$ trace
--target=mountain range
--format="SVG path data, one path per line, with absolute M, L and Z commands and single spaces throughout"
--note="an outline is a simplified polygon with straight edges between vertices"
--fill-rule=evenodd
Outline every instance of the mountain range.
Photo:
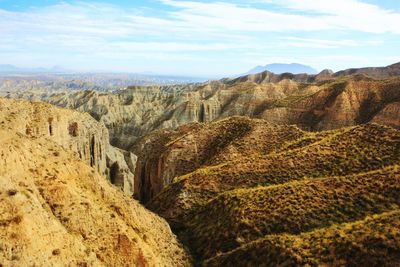
M 0 64 L 0 73 L 52 73 L 67 72 L 69 71 L 59 66 L 55 66 L 51 68 L 31 68 L 27 67 L 23 68 L 14 66 L 15 65 L 7 64 Z

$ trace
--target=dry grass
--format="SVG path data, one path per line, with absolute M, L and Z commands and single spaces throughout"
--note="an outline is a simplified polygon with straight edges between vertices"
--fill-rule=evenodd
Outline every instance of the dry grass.
M 392 128 L 373 124 L 369 124 L 325 132 L 313 133 L 303 132 L 295 127 L 272 126 L 261 121 L 236 118 L 213 123 L 211 127 L 203 126 L 190 134 L 192 139 L 198 136 L 210 144 L 212 140 L 225 140 L 220 147 L 217 141 L 214 150 L 202 150 L 208 146 L 199 146 L 199 152 L 208 156 L 211 160 L 177 178 L 149 203 L 148 207 L 167 219 L 185 244 L 191 251 L 197 263 L 216 257 L 205 264 L 229 266 L 242 256 L 239 266 L 263 266 L 256 256 L 260 252 L 264 263 L 268 261 L 285 265 L 300 263 L 315 265 L 320 263 L 341 264 L 318 254 L 301 254 L 301 261 L 286 252 L 295 247 L 291 240 L 300 240 L 300 235 L 307 232 L 324 235 L 318 229 L 329 229 L 362 220 L 366 217 L 398 209 L 400 204 L 400 174 L 398 165 L 400 164 L 400 132 Z M 269 254 L 262 247 L 245 250 L 247 244 L 252 244 L 265 237 L 279 241 Z M 252 127 L 243 134 L 239 133 L 232 138 L 224 139 L 229 124 L 237 127 L 244 124 Z M 321 242 L 321 250 L 334 239 Z M 353 246 L 358 246 L 362 240 L 355 239 Z M 286 246 L 282 253 L 281 238 Z M 187 136 L 177 142 L 187 142 Z M 373 263 L 376 258 L 372 256 L 369 260 Z M 210 135 L 210 128 L 214 130 Z M 260 144 L 255 144 L 256 139 Z
M 191 245 L 196 249 L 196 253 L 207 258 L 214 256 L 217 251 L 226 252 L 268 234 L 276 234 L 287 233 L 296 234 L 314 229 L 340 223 L 362 219 L 366 216 L 400 207 L 400 169 L 396 166 L 381 171 L 352 176 L 306 180 L 298 182 L 291 182 L 280 185 L 247 189 L 240 189 L 229 191 L 218 196 L 199 209 L 192 217 L 186 218 L 187 222 L 185 224 L 188 232 L 181 234 L 191 240 Z
M 399 266 L 400 262 L 400 209 L 394 211 L 371 216 L 357 222 L 339 224 L 305 233 L 296 236 L 287 234 L 279 235 L 270 235 L 236 249 L 228 253 L 217 256 L 205 262 L 204 266 L 308 266 Z

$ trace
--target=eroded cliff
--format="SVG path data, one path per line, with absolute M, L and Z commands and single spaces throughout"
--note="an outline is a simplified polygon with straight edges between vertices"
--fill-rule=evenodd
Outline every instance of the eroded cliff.
M 0 123 L 4 127 L 33 138 L 37 138 L 44 137 L 55 142 L 64 148 L 76 153 L 79 158 L 95 169 L 102 175 L 107 177 L 129 195 L 132 195 L 133 189 L 133 175 L 136 158 L 132 153 L 124 152 L 114 147 L 109 144 L 109 136 L 107 128 L 87 114 L 71 110 L 57 108 L 49 104 L 28 102 L 23 100 L 15 101 L 0 99 Z
M 88 116 L 74 111 L 59 109 L 43 103 L 32 103 L 25 101 L 0 100 L 0 264 L 6 266 L 25 266 L 29 265 L 48 266 L 189 266 L 189 258 L 164 220 L 149 211 L 113 186 L 101 173 L 107 172 L 106 161 L 108 136 L 106 128 Z

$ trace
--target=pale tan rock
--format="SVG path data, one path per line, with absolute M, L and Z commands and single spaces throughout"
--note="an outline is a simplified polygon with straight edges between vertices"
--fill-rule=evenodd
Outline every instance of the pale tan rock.
M 133 177 L 134 169 L 130 169 L 125 161 L 124 155 L 122 151 L 110 145 L 108 130 L 103 124 L 96 121 L 88 114 L 75 111 L 57 108 L 51 105 L 42 103 L 33 103 L 26 101 L 15 101 L 0 99 L 0 122 L 4 127 L 33 138 L 45 137 L 55 142 L 64 148 L 76 153 L 77 156 L 89 165 L 93 167 L 102 175 L 106 176 L 111 180 L 119 179 L 118 186 L 130 196 L 133 192 Z M 118 169 L 114 168 L 112 173 L 111 167 L 119 165 Z

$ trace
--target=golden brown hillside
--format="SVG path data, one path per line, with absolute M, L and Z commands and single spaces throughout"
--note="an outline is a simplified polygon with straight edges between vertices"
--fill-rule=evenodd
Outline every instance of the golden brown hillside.
M 392 238 L 398 243 L 397 216 L 382 234 L 382 239 L 373 239 L 380 229 L 373 229 L 376 224 L 367 227 L 363 237 L 354 236 L 354 246 L 363 246 L 363 240 L 374 247 L 363 247 L 363 256 L 371 252 L 371 258 L 360 258 L 350 259 L 341 249 L 344 245 L 330 235 L 330 227 L 344 229 L 348 223 L 356 223 L 368 217 L 399 210 L 400 202 L 400 131 L 393 128 L 376 124 L 368 124 L 324 132 L 313 133 L 301 131 L 298 127 L 273 125 L 265 121 L 238 117 L 206 124 L 194 124 L 181 127 L 174 131 L 157 132 L 142 140 L 139 146 L 144 155 L 139 155 L 136 184 L 143 186 L 136 191 L 142 202 L 148 202 L 148 207 L 168 220 L 184 243 L 189 247 L 197 263 L 205 262 L 217 266 L 225 266 L 237 261 L 242 266 L 254 266 L 263 265 L 256 255 L 260 252 L 264 265 L 272 266 L 276 263 L 321 264 L 350 263 L 354 261 L 377 263 L 377 255 L 388 255 L 394 264 L 398 262 L 399 247 L 393 243 L 393 250 L 387 248 L 386 240 Z M 322 255 L 319 247 L 311 248 L 312 252 L 303 251 L 300 259 L 292 259 L 291 249 L 297 246 L 285 243 L 289 252 L 281 252 L 281 242 L 287 242 L 285 236 L 290 234 L 290 240 L 301 240 L 308 234 L 326 240 L 321 246 L 331 242 L 340 247 L 329 256 Z M 263 246 L 255 247 L 250 244 L 265 244 L 270 237 L 280 241 L 267 245 L 274 252 L 266 253 Z M 349 240 L 357 233 L 349 232 Z
M 65 131 L 67 135 L 57 141 L 46 134 L 31 135 L 29 131 L 25 132 L 26 124 L 31 115 L 30 110 L 35 109 L 34 118 L 39 119 L 38 114 L 48 117 L 55 116 L 54 122 L 73 117 L 81 123 L 91 124 L 93 129 L 86 127 L 86 133 L 96 135 L 96 122 L 91 118 L 73 111 L 56 109 L 45 104 L 22 101 L 1 100 L 0 115 L 0 265 L 5 266 L 178 266 L 189 265 L 189 258 L 171 231 L 166 221 L 147 210 L 138 203 L 122 193 L 98 172 L 96 165 L 90 168 L 90 163 L 80 159 L 78 153 L 64 146 L 75 142 L 58 143 L 69 138 L 67 126 L 53 129 L 54 135 L 63 136 L 60 132 Z M 27 111 L 21 114 L 10 112 L 13 108 Z M 35 121 L 31 119 L 31 125 L 35 125 Z M 42 131 L 34 127 L 33 131 Z M 44 129 L 49 130 L 47 123 Z

